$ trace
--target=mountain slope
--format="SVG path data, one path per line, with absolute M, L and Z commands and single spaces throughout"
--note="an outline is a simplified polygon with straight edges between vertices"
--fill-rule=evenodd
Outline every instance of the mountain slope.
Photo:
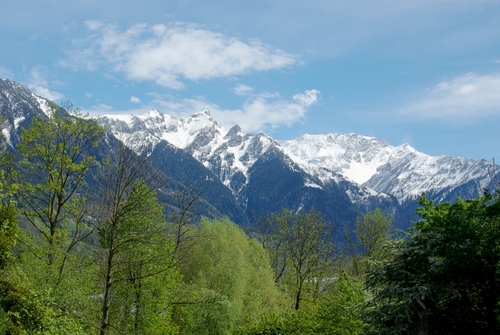
M 265 134 L 243 134 L 239 125 L 227 130 L 216 122 L 207 111 L 199 112 L 185 118 L 172 117 L 153 110 L 141 116 L 131 115 L 126 116 L 107 115 L 101 119 L 116 137 L 121 139 L 132 138 L 131 145 L 139 154 L 151 155 L 157 145 L 164 141 L 184 150 L 210 170 L 224 185 L 230 189 L 249 219 L 286 207 L 295 210 L 314 206 L 332 220 L 341 222 L 350 221 L 365 210 L 373 208 L 385 202 L 386 208 L 395 213 L 396 200 L 388 195 L 381 195 L 344 178 L 341 174 L 321 168 L 323 174 L 320 178 L 293 161 L 288 153 L 282 145 Z
M 417 151 L 407 144 L 395 147 L 380 139 L 352 134 L 330 134 L 328 135 L 306 135 L 292 140 L 279 142 L 294 161 L 311 174 L 324 179 L 324 169 L 334 171 L 361 185 L 369 188 L 379 193 L 386 193 L 396 197 L 400 203 L 414 200 L 424 192 L 437 196 L 437 200 L 455 200 L 450 195 L 461 194 L 465 197 L 475 196 L 485 188 L 491 188 L 495 183 L 494 172 L 496 168 L 494 164 L 483 160 L 479 161 L 463 158 L 455 158 L 448 156 L 429 156 Z M 469 193 L 457 192 L 465 184 L 476 186 Z
M 219 179 L 188 153 L 169 144 L 165 141 L 159 141 L 150 152 L 149 162 L 166 177 L 167 182 L 161 190 L 162 199 L 170 204 L 174 205 L 175 192 L 181 189 L 191 189 L 195 192 L 202 191 L 200 200 L 195 207 L 195 215 L 204 215 L 210 217 L 218 217 L 227 216 L 232 220 L 243 224 L 247 223 L 247 217 L 236 201 L 231 191 L 221 183 Z M 9 150 L 15 153 L 16 146 L 19 142 L 19 138 L 22 128 L 29 127 L 33 116 L 47 117 L 49 110 L 49 101 L 32 93 L 26 87 L 6 79 L 0 79 L 0 100 L 1 116 L 5 121 L 0 127 L 1 132 L 0 139 L 0 149 L 3 141 Z M 109 131 L 102 136 L 99 146 L 94 153 L 98 159 L 108 159 L 116 149 L 116 137 Z M 138 138 L 136 133 L 137 129 L 123 129 L 121 140 L 131 148 L 135 148 L 134 138 Z M 91 175 L 88 181 L 92 184 Z M 127 137 L 127 132 L 133 135 Z
M 5 141 L 9 150 L 13 150 L 19 142 L 19 127 L 25 127 L 29 126 L 31 119 L 34 115 L 48 115 L 50 110 L 49 105 L 49 100 L 34 94 L 29 89 L 22 85 L 7 79 L 0 79 L 0 114 L 5 124 L 1 128 L 1 132 L 3 136 L 0 136 L 1 140 Z
M 407 144 L 395 147 L 380 139 L 354 134 L 335 134 L 305 135 L 291 140 L 277 141 L 265 134 L 244 134 L 237 125 L 228 130 L 216 122 L 207 111 L 198 112 L 188 117 L 177 117 L 153 110 L 143 115 L 109 115 L 99 118 L 111 136 L 121 141 L 137 154 L 147 157 L 154 166 L 179 184 L 201 186 L 204 190 L 203 196 L 211 213 L 215 215 L 227 215 L 238 224 L 247 225 L 253 218 L 286 207 L 292 210 L 308 209 L 313 206 L 333 222 L 353 224 L 356 217 L 366 211 L 379 207 L 395 216 L 399 226 L 404 229 L 414 217 L 415 200 L 423 191 L 436 200 L 453 201 L 457 196 L 468 198 L 477 196 L 484 188 L 495 188 L 497 167 L 491 162 L 445 156 L 433 157 L 420 153 Z M 27 125 L 33 115 L 46 115 L 49 101 L 35 95 L 23 86 L 7 80 L 0 80 L 0 107 L 6 123 L 2 127 L 3 139 L 13 151 L 19 139 L 19 128 Z
M 305 135 L 291 140 L 277 141 L 264 134 L 244 134 L 238 125 L 228 130 L 217 123 L 206 110 L 185 118 L 170 116 L 153 110 L 141 116 L 107 116 L 102 119 L 119 139 L 124 136 L 120 125 L 126 124 L 140 140 L 136 150 L 143 153 L 148 152 L 160 141 L 164 140 L 190 154 L 220 179 L 223 184 L 229 188 L 249 217 L 285 207 L 297 210 L 311 206 L 322 207 L 329 218 L 342 221 L 351 219 L 361 212 L 379 206 L 407 221 L 413 216 L 414 200 L 424 192 L 437 200 L 453 201 L 457 196 L 468 198 L 477 196 L 483 189 L 496 187 L 492 172 L 497 170 L 492 162 L 445 156 L 434 157 L 423 154 L 406 144 L 395 147 L 380 139 L 354 134 Z

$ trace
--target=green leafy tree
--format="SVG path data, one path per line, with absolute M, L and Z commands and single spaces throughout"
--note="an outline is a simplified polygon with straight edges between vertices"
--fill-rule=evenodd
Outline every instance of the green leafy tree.
M 372 212 L 366 213 L 362 218 L 358 217 L 356 221 L 356 226 L 355 231 L 359 246 L 363 257 L 374 259 L 382 259 L 385 257 L 384 250 L 384 242 L 391 240 L 391 235 L 393 218 L 387 214 L 382 212 L 378 207 Z
M 178 285 L 180 279 L 173 256 L 174 244 L 172 237 L 168 235 L 163 218 L 162 207 L 158 202 L 155 190 L 147 185 L 147 182 L 155 182 L 156 176 L 142 156 L 138 156 L 119 143 L 113 156 L 103 170 L 103 174 L 97 177 L 99 187 L 95 201 L 95 223 L 99 233 L 100 244 L 99 259 L 102 270 L 100 280 L 102 292 L 101 309 L 99 325 L 100 334 L 124 333 L 133 334 L 155 334 L 176 333 L 176 328 L 171 319 L 171 312 L 174 288 Z
M 227 218 L 220 220 L 211 220 L 203 218 L 198 232 L 194 232 L 196 240 L 191 249 L 190 256 L 183 268 L 184 278 L 191 292 L 185 296 L 186 303 L 184 307 L 186 323 L 181 332 L 188 334 L 230 334 L 236 326 L 249 322 L 254 322 L 266 314 L 281 311 L 285 302 L 284 297 L 274 282 L 272 272 L 266 252 L 257 241 L 249 239 L 243 230 Z
M 16 194 L 23 215 L 32 225 L 37 232 L 47 240 L 49 249 L 47 255 L 49 264 L 54 263 L 55 249 L 63 244 L 68 255 L 76 244 L 90 234 L 84 223 L 85 211 L 85 198 L 78 192 L 85 183 L 85 177 L 88 171 L 97 164 L 96 160 L 91 151 L 98 145 L 98 140 L 103 131 L 97 120 L 82 115 L 79 109 L 71 109 L 70 103 L 65 110 L 54 104 L 50 104 L 52 109 L 48 118 L 35 115 L 29 128 L 21 130 L 21 142 L 17 148 L 21 158 L 18 165 L 19 169 L 16 180 L 20 186 Z M 66 259 L 63 257 L 59 267 L 62 275 Z M 73 226 L 70 233 L 64 229 L 70 222 Z
M 82 320 L 82 306 L 88 302 L 89 282 L 84 280 L 89 278 L 82 274 L 86 270 L 84 258 L 74 253 L 76 244 L 71 245 L 70 240 L 66 239 L 68 232 L 62 229 L 74 199 L 69 199 L 56 209 L 48 205 L 53 199 L 56 204 L 57 193 L 63 197 L 68 189 L 61 185 L 57 186 L 58 173 L 63 173 L 69 165 L 62 149 L 76 143 L 69 133 L 63 145 L 54 143 L 62 137 L 49 131 L 56 131 L 57 123 L 40 119 L 33 121 L 33 128 L 23 131 L 22 142 L 19 147 L 22 158 L 15 167 L 12 163 L 12 157 L 4 152 L 0 157 L 0 246 L 1 250 L 0 303 L 2 307 L 5 332 L 16 334 L 62 334 L 67 333 L 80 334 L 85 333 Z M 18 218 L 17 207 L 19 203 L 24 218 L 38 225 L 37 236 L 17 227 Z M 48 223 L 53 216 L 59 210 L 61 220 L 55 220 L 54 231 L 51 239 L 49 225 L 44 226 L 42 222 Z M 85 120 L 77 120 L 66 114 L 65 122 L 79 124 Z M 69 132 L 68 128 L 80 130 L 85 129 L 87 125 L 74 128 L 62 127 L 62 120 L 60 126 Z M 50 158 L 52 163 L 44 159 L 49 159 L 51 154 L 56 155 L 58 151 L 60 156 Z M 11 257 L 14 245 L 16 257 Z M 57 146 L 62 150 L 48 150 Z M 57 165 L 58 160 L 66 163 Z M 17 204 L 13 199 L 14 194 L 17 198 Z M 13 166 L 18 171 L 12 172 Z M 67 181 L 72 177 L 67 175 Z M 43 176 L 47 177 L 44 183 Z M 82 203 L 76 199 L 76 203 Z
M 362 217 L 357 218 L 353 236 L 351 232 L 347 231 L 347 240 L 355 275 L 359 276 L 364 274 L 366 269 L 371 265 L 375 265 L 388 257 L 386 245 L 390 242 L 393 237 L 393 217 L 383 212 L 378 207 L 372 212 L 368 212 Z
M 5 148 L 0 147 L 0 269 L 5 268 L 12 256 L 12 250 L 16 242 L 18 231 L 18 213 L 16 207 L 15 209 L 16 204 L 13 199 L 13 195 L 16 191 L 16 186 L 9 183 L 9 179 L 6 175 L 6 171 L 9 171 L 12 165 L 12 156 L 5 151 Z
M 16 209 L 13 205 L 9 204 L 0 204 L 0 270 L 6 267 L 13 255 L 13 248 L 16 243 L 16 239 L 18 234 L 18 214 Z
M 54 250 L 54 264 L 59 264 L 62 258 L 66 258 L 65 275 L 60 278 L 58 268 L 50 265 L 45 257 L 47 248 L 44 239 L 24 229 L 19 229 L 15 249 L 15 257 L 2 274 L 4 281 L 4 288 L 14 290 L 14 292 L 5 292 L 5 298 L 13 297 L 15 303 L 10 307 L 14 311 L 34 308 L 53 319 L 49 326 L 68 330 L 65 325 L 70 323 L 80 331 L 74 333 L 86 333 L 92 330 L 92 322 L 97 311 L 95 300 L 88 298 L 95 295 L 96 289 L 94 280 L 97 269 L 90 258 L 81 251 L 66 255 L 64 249 L 58 248 Z M 17 319 L 16 323 L 28 322 L 31 314 L 27 312 L 24 317 Z M 11 314 L 17 318 L 16 314 Z
M 363 334 L 365 325 L 360 316 L 360 314 L 366 298 L 366 293 L 364 292 L 362 282 L 349 276 L 344 271 L 335 281 L 332 289 L 325 298 L 317 304 L 311 319 L 312 321 L 312 334 L 351 335 Z
M 15 189 L 15 188 L 9 185 L 5 177 L 2 161 L 4 161 L 7 157 L 3 155 L 3 159 L 0 159 L 0 269 L 5 268 L 12 256 L 12 251 L 15 244 L 18 232 L 18 213 L 15 207 L 15 203 L 12 199 L 12 195 Z
M 257 236 L 270 255 L 271 263 L 275 273 L 275 281 L 290 292 L 294 302 L 294 307 L 297 311 L 304 300 L 313 301 L 319 298 L 326 282 L 333 276 L 333 265 L 337 259 L 336 246 L 331 240 L 332 232 L 328 229 L 328 225 L 320 213 L 312 209 L 308 212 L 302 211 L 296 214 L 284 208 L 280 213 L 273 213 L 268 216 L 259 224 Z
M 238 328 L 235 334 L 245 335 L 266 334 L 273 335 L 286 334 L 337 335 L 351 335 L 362 334 L 364 330 L 364 324 L 360 318 L 360 313 L 366 297 L 361 282 L 354 278 L 350 277 L 343 272 L 339 277 L 334 279 L 332 285 L 332 289 L 326 294 L 315 304 L 308 304 L 299 310 L 286 310 L 280 313 L 275 313 L 267 314 L 257 322 Z
M 367 284 L 374 296 L 365 314 L 365 319 L 370 325 L 370 334 L 458 334 L 462 333 L 497 334 L 500 330 L 500 204 L 498 193 L 494 196 L 487 193 L 475 200 L 457 200 L 456 204 L 444 203 L 436 205 L 424 195 L 419 200 L 420 208 L 416 211 L 422 218 L 408 233 L 407 239 L 394 242 L 392 258 L 379 268 L 373 269 L 368 273 Z

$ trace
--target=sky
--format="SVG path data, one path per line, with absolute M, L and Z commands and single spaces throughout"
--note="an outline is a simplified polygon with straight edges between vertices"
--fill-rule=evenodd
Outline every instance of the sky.
M 0 0 L 3 15 L 0 21 L 0 78 L 7 78 L 25 85 L 35 93 L 57 102 L 71 100 L 74 105 L 93 116 L 109 114 L 143 114 L 153 108 L 170 115 L 185 116 L 208 109 L 214 119 L 228 129 L 237 123 L 246 132 L 263 132 L 277 139 L 289 139 L 306 134 L 353 133 L 380 138 L 395 146 L 407 143 L 417 150 L 430 155 L 443 155 L 500 161 L 500 0 L 252 0 L 140 0 L 44 0 Z

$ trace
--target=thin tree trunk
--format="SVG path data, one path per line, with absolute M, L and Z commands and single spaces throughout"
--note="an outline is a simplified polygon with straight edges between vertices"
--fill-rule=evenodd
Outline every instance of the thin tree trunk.
M 141 303 L 141 289 L 142 289 L 141 285 L 141 281 L 139 279 L 138 284 L 134 283 L 135 291 L 135 311 L 134 330 L 134 334 L 138 335 L 140 330 L 140 323 Z
M 112 250 L 110 250 L 107 262 L 107 269 L 105 287 L 103 301 L 100 335 L 107 335 L 107 329 L 109 322 L 110 296 L 112 286 L 113 284 L 113 275 L 112 271 L 113 265 L 113 254 L 114 254 Z

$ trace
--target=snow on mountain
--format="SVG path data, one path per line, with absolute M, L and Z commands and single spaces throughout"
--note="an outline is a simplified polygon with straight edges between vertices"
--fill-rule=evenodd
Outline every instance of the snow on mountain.
M 167 115 L 152 109 L 150 112 L 143 115 L 106 115 L 101 118 L 101 122 L 109 127 L 113 135 L 141 154 L 152 152 L 155 145 L 164 140 L 178 148 L 184 149 L 207 168 L 217 175 L 226 186 L 230 187 L 232 177 L 236 174 L 241 173 L 247 178 L 249 169 L 256 160 L 272 146 L 278 146 L 274 140 L 263 134 L 242 134 L 240 126 L 235 126 L 228 131 L 211 117 L 209 111 L 202 111 L 185 118 Z
M 0 113 L 6 120 L 5 124 L 0 125 L 2 135 L 4 136 L 6 143 L 10 148 L 14 148 L 19 140 L 18 130 L 20 126 L 26 125 L 25 122 L 29 122 L 32 116 L 42 114 L 49 115 L 50 111 L 49 100 L 32 93 L 28 88 L 20 84 L 7 79 L 0 79 Z
M 210 113 L 207 111 L 197 113 L 188 118 L 180 118 L 161 113 L 156 110 L 152 110 L 144 115 L 105 115 L 101 117 L 101 122 L 109 127 L 113 135 L 131 147 L 139 153 L 151 152 L 155 145 L 161 141 L 164 140 L 179 148 L 184 149 L 195 141 L 200 132 L 205 132 L 207 129 L 221 127 L 210 117 Z
M 477 194 L 481 193 L 484 188 L 490 188 L 495 183 L 493 175 L 497 169 L 493 163 L 484 160 L 478 161 L 472 159 L 462 158 L 455 158 L 448 156 L 437 156 L 435 157 L 416 152 L 400 158 L 389 161 L 386 164 L 379 167 L 377 173 L 364 184 L 366 186 L 376 190 L 394 195 L 400 202 L 416 199 L 424 192 L 437 194 L 442 193 L 437 200 L 442 200 L 446 199 L 448 194 L 463 185 L 473 183 Z
M 494 164 L 485 160 L 479 161 L 471 159 L 442 156 L 433 157 L 419 152 L 407 144 L 394 147 L 379 139 L 355 134 L 329 134 L 327 135 L 304 135 L 298 138 L 279 142 L 290 155 L 295 162 L 312 175 L 323 178 L 322 169 L 332 170 L 359 184 L 379 192 L 394 195 L 400 203 L 411 199 L 415 199 L 424 192 L 432 192 L 437 193 L 445 189 L 451 190 L 473 180 L 477 182 L 477 188 L 479 192 L 491 183 L 491 176 L 495 168 Z M 446 196 L 445 192 L 442 197 Z
M 350 180 L 355 182 L 361 185 L 367 181 L 376 174 L 379 166 L 386 164 L 389 160 L 397 158 L 407 153 L 415 150 L 408 146 L 403 146 L 394 148 L 386 142 L 379 139 L 353 134 L 343 134 L 309 135 L 307 134 L 291 140 L 278 141 L 279 143 L 295 162 L 311 174 L 316 175 L 322 179 L 321 169 L 326 169 L 341 174 Z
M 209 111 L 198 112 L 188 117 L 176 117 L 153 110 L 143 115 L 109 115 L 101 117 L 101 121 L 113 135 L 138 153 L 146 155 L 162 169 L 168 159 L 181 161 L 179 171 L 190 170 L 189 181 L 194 182 L 203 175 L 217 176 L 219 185 L 205 185 L 211 191 L 220 210 L 232 211 L 234 217 L 249 216 L 239 221 L 247 222 L 254 211 L 273 211 L 283 207 L 299 209 L 303 206 L 322 206 L 323 212 L 329 213 L 331 220 L 351 220 L 359 214 L 358 210 L 365 211 L 380 206 L 408 221 L 413 213 L 415 204 L 413 200 L 425 192 L 438 201 L 452 201 L 457 197 L 468 198 L 477 196 L 485 188 L 494 189 L 499 167 L 490 162 L 444 156 L 427 156 L 408 145 L 392 146 L 381 139 L 353 134 L 304 135 L 291 140 L 277 141 L 264 134 L 244 134 L 237 125 L 228 130 L 223 127 L 212 118 Z M 1 127 L 0 146 L 6 144 L 13 151 L 19 141 L 20 127 L 27 127 L 33 115 L 46 116 L 50 113 L 49 101 L 34 94 L 26 87 L 6 79 L 0 79 L 0 113 L 6 121 Z M 222 192 L 226 192 L 225 205 L 215 198 Z M 194 162 L 193 157 L 197 163 L 182 165 L 183 158 Z M 180 148 L 181 155 L 173 155 Z M 199 162 L 210 171 L 205 171 Z
M 199 112 L 185 118 L 167 115 L 154 110 L 142 115 L 110 115 L 102 117 L 102 122 L 108 125 L 115 136 L 126 143 L 140 153 L 151 152 L 156 144 L 163 140 L 177 147 L 185 150 L 220 178 L 221 181 L 235 193 L 239 191 L 232 183 L 233 177 L 244 178 L 243 184 L 247 182 L 249 168 L 272 147 L 282 152 L 311 177 L 305 183 L 306 187 L 321 188 L 324 183 L 334 182 L 339 183 L 346 179 L 355 183 L 363 189 L 367 196 L 373 196 L 384 193 L 393 195 L 401 202 L 417 198 L 423 192 L 431 192 L 438 193 L 446 189 L 450 190 L 474 180 L 478 192 L 491 183 L 491 171 L 495 169 L 491 162 L 445 156 L 432 157 L 419 152 L 407 144 L 392 146 L 381 139 L 353 134 L 334 134 L 306 135 L 290 140 L 276 141 L 264 134 L 242 134 L 240 126 L 235 126 L 228 131 L 214 120 L 208 111 Z M 239 189 L 243 182 L 238 182 Z

